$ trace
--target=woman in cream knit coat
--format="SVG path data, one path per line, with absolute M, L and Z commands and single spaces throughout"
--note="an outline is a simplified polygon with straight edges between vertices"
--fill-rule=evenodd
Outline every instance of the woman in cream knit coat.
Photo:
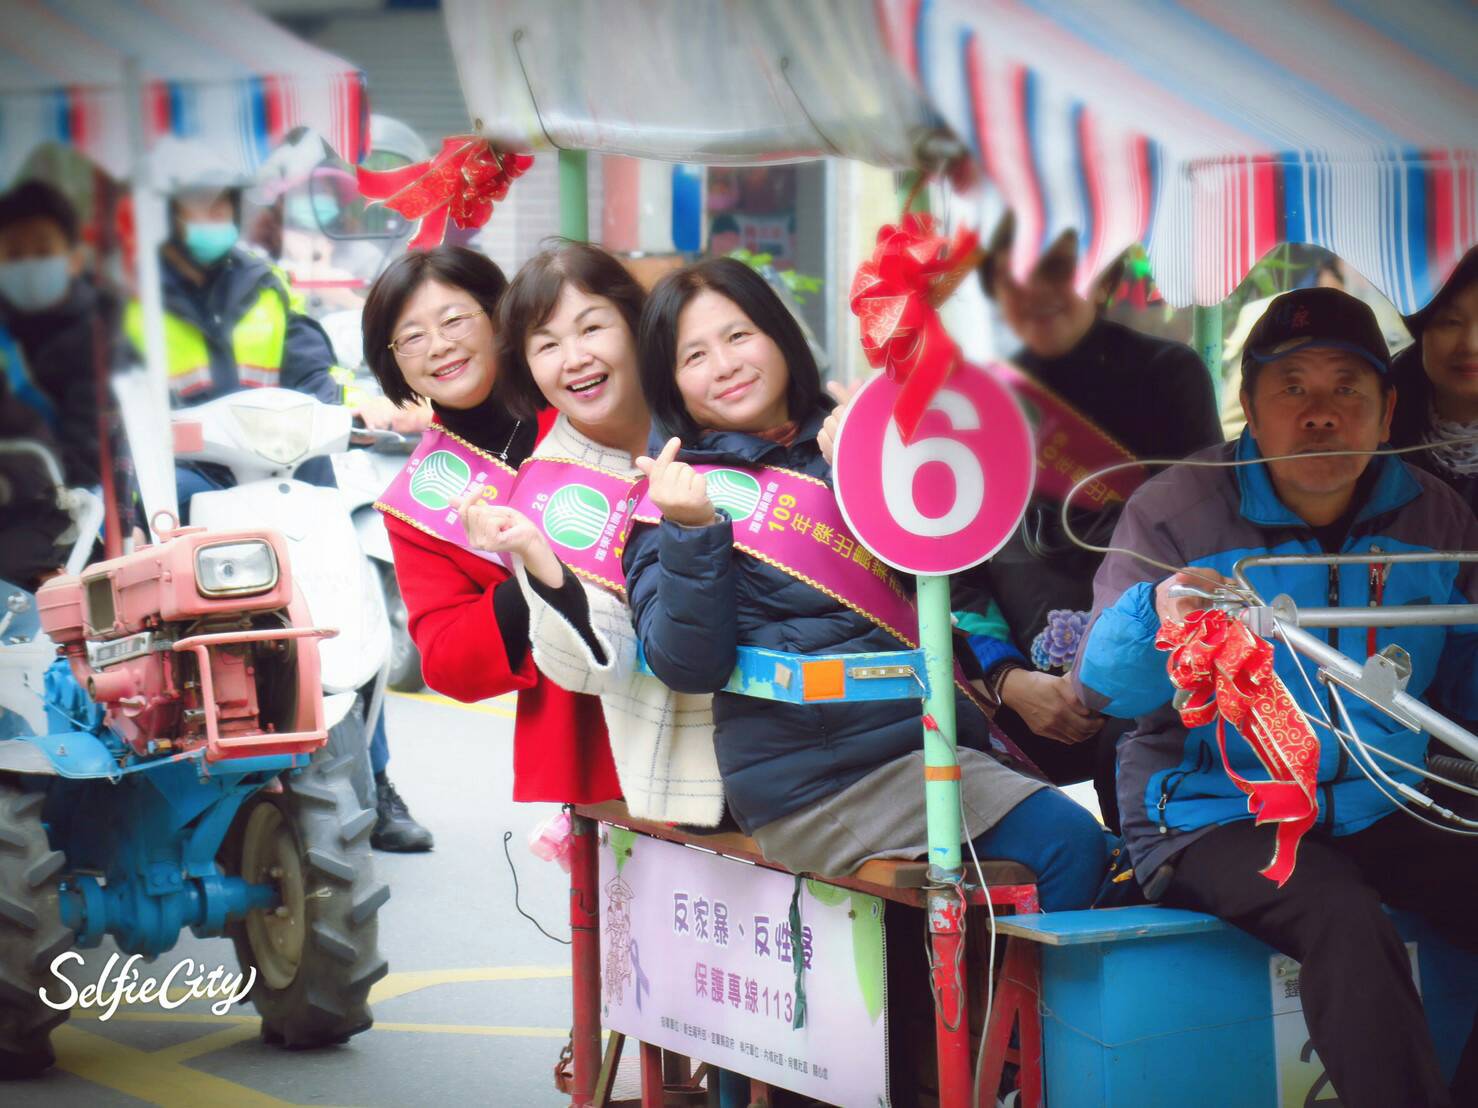
M 513 509 L 472 501 L 462 514 L 471 543 L 478 549 L 516 554 L 516 572 L 529 607 L 531 645 L 537 668 L 563 689 L 600 696 L 617 771 L 628 808 L 634 817 L 713 827 L 723 815 L 723 794 L 714 752 L 711 696 L 673 692 L 655 678 L 636 671 L 637 643 L 625 597 L 578 578 L 561 563 L 536 525 Z M 630 477 L 639 476 L 632 458 L 645 452 L 650 420 L 638 378 L 635 334 L 645 293 L 619 262 L 593 245 L 565 242 L 534 257 L 520 271 L 500 301 L 498 327 L 501 355 L 497 389 L 512 413 L 533 419 L 538 409 L 552 405 L 560 414 L 531 457 L 568 459 Z

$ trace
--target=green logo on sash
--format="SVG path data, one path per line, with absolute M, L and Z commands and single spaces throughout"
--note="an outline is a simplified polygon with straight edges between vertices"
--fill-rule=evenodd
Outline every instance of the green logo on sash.
M 595 545 L 603 532 L 609 519 L 611 508 L 608 500 L 601 492 L 583 484 L 569 484 L 557 490 L 550 498 L 544 512 L 544 527 L 551 540 L 573 550 L 585 550 Z
M 709 498 L 715 507 L 724 510 L 736 524 L 748 519 L 757 508 L 761 497 L 761 487 L 754 477 L 741 471 L 726 469 L 712 470 L 706 474 L 706 487 Z
M 410 494 L 420 504 L 437 512 L 451 506 L 464 492 L 471 477 L 471 469 L 465 461 L 448 451 L 435 451 L 424 458 L 412 476 L 409 485 Z

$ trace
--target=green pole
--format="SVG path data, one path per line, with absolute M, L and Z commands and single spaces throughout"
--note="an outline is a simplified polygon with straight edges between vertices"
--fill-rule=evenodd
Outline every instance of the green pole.
M 918 182 L 921 174 L 918 170 L 905 170 L 898 175 L 896 189 L 897 204 L 901 210 L 908 199 L 910 193 Z M 927 187 L 920 189 L 909 210 L 924 213 L 928 213 L 930 209 L 929 194 Z
M 1193 347 L 1210 374 L 1218 404 L 1221 397 L 1223 341 L 1223 306 L 1219 303 L 1211 306 L 1195 306 L 1193 314 Z
M 924 706 L 937 728 L 924 727 L 925 782 L 930 878 L 955 878 L 962 872 L 960 786 L 957 755 L 950 592 L 950 577 L 921 575 L 917 579 L 917 598 L 920 626 L 920 638 L 930 690 Z
M 587 152 L 583 150 L 559 150 L 558 155 L 560 207 L 560 232 L 563 237 L 578 241 L 589 241 L 588 194 L 588 165 Z

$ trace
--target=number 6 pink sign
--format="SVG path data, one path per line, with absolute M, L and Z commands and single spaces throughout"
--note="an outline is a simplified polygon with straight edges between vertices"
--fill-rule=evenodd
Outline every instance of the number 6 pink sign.
M 858 393 L 844 417 L 835 450 L 834 486 L 844 519 L 864 545 L 883 561 L 907 573 L 941 575 L 970 568 L 999 551 L 1018 525 L 1031 495 L 1036 466 L 1034 441 L 1029 423 L 1012 395 L 985 370 L 965 363 L 949 379 L 926 411 L 913 442 L 905 445 L 890 413 L 900 386 L 881 374 Z

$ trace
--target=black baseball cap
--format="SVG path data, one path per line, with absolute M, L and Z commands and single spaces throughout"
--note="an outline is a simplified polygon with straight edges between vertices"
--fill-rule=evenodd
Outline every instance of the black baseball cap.
M 1243 348 L 1242 363 L 1245 380 L 1249 363 L 1266 364 L 1299 350 L 1315 348 L 1330 348 L 1348 351 L 1362 357 L 1382 377 L 1389 371 L 1390 353 L 1373 310 L 1360 299 L 1337 288 L 1313 287 L 1284 293 L 1274 298 L 1252 329 Z

